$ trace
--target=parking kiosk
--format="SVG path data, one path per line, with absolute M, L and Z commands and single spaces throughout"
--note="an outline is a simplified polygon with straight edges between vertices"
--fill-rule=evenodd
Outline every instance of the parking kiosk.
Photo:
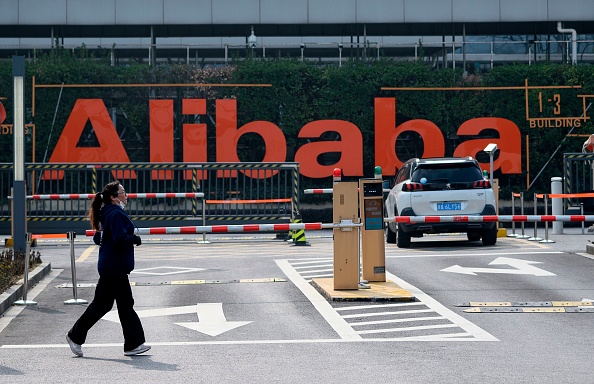
M 333 228 L 334 258 L 334 277 L 333 281 L 335 290 L 355 290 L 359 288 L 359 230 L 355 227 L 350 227 L 346 228 Z M 359 222 L 358 207 L 358 182 L 342 182 L 340 169 L 334 169 L 333 196 L 333 223 L 337 224 L 344 223 L 351 223 L 355 224 Z
M 360 217 L 363 223 L 361 230 L 361 247 L 362 269 L 363 279 L 372 282 L 385 282 L 385 259 L 383 209 L 383 184 L 380 172 L 380 178 L 368 179 L 359 179 L 359 197 Z

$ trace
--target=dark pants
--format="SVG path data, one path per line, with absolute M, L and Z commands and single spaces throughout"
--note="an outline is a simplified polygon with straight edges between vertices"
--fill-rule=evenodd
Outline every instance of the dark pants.
M 133 308 L 134 302 L 130 285 L 127 275 L 118 276 L 100 277 L 95 292 L 94 299 L 83 314 L 77 321 L 68 333 L 69 336 L 73 342 L 82 345 L 86 339 L 87 333 L 93 325 L 112 309 L 115 299 L 124 337 L 124 350 L 127 351 L 134 349 L 145 342 L 144 332 L 139 318 Z

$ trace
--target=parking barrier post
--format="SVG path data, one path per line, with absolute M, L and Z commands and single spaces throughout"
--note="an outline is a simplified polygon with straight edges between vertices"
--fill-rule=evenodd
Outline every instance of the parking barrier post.
M 580 205 L 580 213 L 583 217 L 584 214 L 584 211 L 583 202 L 581 202 Z M 581 233 L 583 236 L 584 232 L 585 226 L 584 227 L 585 223 L 583 220 L 581 223 Z
M 15 302 L 15 305 L 24 306 L 30 305 L 34 305 L 38 304 L 35 301 L 27 300 L 28 284 L 28 273 L 30 264 L 29 260 L 30 256 L 31 233 L 26 233 L 26 248 L 24 260 L 23 288 L 23 294 L 22 299 Z M 16 256 L 16 249 L 15 251 L 15 258 Z
M 545 221 L 545 239 L 540 241 L 539 243 L 554 243 L 555 241 L 549 239 L 548 236 L 548 221 Z M 549 215 L 548 214 L 548 194 L 544 194 L 545 208 L 545 216 Z
M 521 223 L 521 235 L 517 236 L 517 238 L 522 239 L 527 239 L 531 236 L 526 235 L 525 232 L 525 224 L 523 220 Z M 520 192 L 520 207 L 521 215 L 524 216 L 524 192 Z
M 70 246 L 71 268 L 73 292 L 73 299 L 71 299 L 64 301 L 64 304 L 85 304 L 88 302 L 83 299 L 78 299 L 77 294 L 77 288 L 76 269 L 75 260 L 74 243 L 74 239 L 76 235 L 75 232 L 67 232 L 67 236 L 69 240 Z
M 552 215 L 563 215 L 563 199 L 559 198 L 551 197 L 554 199 L 551 201 Z M 562 194 L 562 177 L 551 177 L 551 195 Z M 556 221 L 552 223 L 553 234 L 563 234 L 563 222 Z
M 543 239 L 539 237 L 538 236 L 537 231 L 537 227 L 538 223 L 536 220 L 534 223 L 534 232 L 533 236 L 528 239 L 530 241 L 539 241 Z M 534 214 L 535 216 L 538 214 L 537 211 L 537 204 L 538 194 L 534 193 Z
M 513 217 L 515 214 L 515 198 L 516 194 L 513 192 L 511 194 L 511 198 L 512 211 L 511 213 Z M 515 222 L 512 221 L 512 233 L 507 235 L 507 237 L 518 237 L 518 236 L 515 232 Z

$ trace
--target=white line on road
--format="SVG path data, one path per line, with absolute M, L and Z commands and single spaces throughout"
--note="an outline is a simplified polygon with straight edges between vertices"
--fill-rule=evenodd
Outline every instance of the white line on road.
M 352 339 L 356 340 L 362 338 L 353 329 L 334 309 L 323 296 L 316 291 L 309 283 L 302 278 L 296 270 L 291 267 L 288 260 L 276 260 L 277 264 L 289 279 L 297 286 L 329 324 L 338 334 L 343 339 Z
M 499 256 L 523 255 L 546 254 L 561 254 L 564 252 L 558 251 L 545 251 L 541 252 L 539 251 L 527 252 L 521 251 L 523 252 L 506 252 L 484 253 L 446 253 L 446 252 L 434 254 L 416 253 L 413 252 L 400 255 L 386 255 L 386 258 L 415 258 L 438 257 L 465 257 L 488 256 Z

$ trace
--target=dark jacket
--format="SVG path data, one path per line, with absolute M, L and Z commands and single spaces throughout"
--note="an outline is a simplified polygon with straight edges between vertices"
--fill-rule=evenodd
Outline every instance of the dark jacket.
M 134 233 L 135 227 L 131 220 L 120 206 L 112 204 L 106 204 L 101 210 L 101 225 L 103 230 L 100 249 L 99 248 L 98 271 L 100 276 L 114 276 L 128 274 L 134 269 L 134 249 L 135 237 Z

